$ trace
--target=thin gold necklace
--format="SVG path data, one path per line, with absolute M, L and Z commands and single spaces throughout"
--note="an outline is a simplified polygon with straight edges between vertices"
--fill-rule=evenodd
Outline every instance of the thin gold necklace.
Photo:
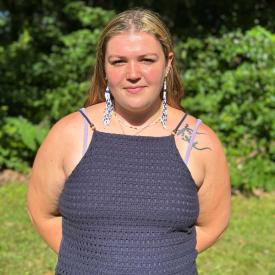
M 119 123 L 121 129 L 124 135 L 125 133 L 125 132 L 123 128 L 123 126 L 133 129 L 137 130 L 137 132 L 133 135 L 137 135 L 147 128 L 156 124 L 160 122 L 161 120 L 161 118 L 159 117 L 157 118 L 152 122 L 144 126 L 140 127 L 134 126 L 126 123 L 118 117 L 117 113 L 114 110 L 114 114 Z M 158 116 L 160 112 L 159 110 L 158 114 Z

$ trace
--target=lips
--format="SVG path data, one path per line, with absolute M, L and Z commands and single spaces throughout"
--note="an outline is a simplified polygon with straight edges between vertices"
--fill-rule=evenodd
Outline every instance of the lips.
M 125 88 L 127 92 L 132 93 L 130 94 L 135 94 L 141 92 L 144 88 L 144 86 L 130 86 L 132 87 L 127 87 Z

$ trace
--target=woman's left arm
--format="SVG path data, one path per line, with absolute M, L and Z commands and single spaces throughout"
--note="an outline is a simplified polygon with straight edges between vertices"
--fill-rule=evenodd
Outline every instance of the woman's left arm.
M 198 191 L 199 203 L 200 210 L 198 218 L 196 222 L 196 232 L 197 238 L 196 251 L 201 252 L 211 246 L 221 235 L 225 230 L 229 224 L 231 201 L 230 178 L 226 158 L 221 143 L 213 131 L 207 127 L 207 137 L 211 145 L 211 150 L 205 153 L 204 168 L 205 170 L 203 182 Z

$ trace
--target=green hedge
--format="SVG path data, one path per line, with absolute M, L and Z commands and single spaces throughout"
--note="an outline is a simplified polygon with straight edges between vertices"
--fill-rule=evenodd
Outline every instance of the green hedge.
M 243 34 L 239 31 L 228 33 L 219 38 L 211 37 L 201 40 L 191 38 L 184 42 L 178 43 L 177 52 L 180 58 L 179 64 L 181 65 L 186 95 L 181 104 L 193 114 L 199 117 L 217 132 L 224 144 L 229 161 L 233 186 L 242 189 L 251 189 L 259 187 L 269 190 L 274 189 L 275 164 L 275 148 L 274 144 L 275 136 L 275 36 L 260 27 L 256 27 Z
M 29 167 L 32 162 L 36 152 L 39 146 L 42 142 L 46 135 L 49 129 L 45 126 L 43 127 L 34 125 L 23 117 L 5 117 L 2 121 L 1 125 L 0 138 L 0 167 L 14 169 L 26 173 L 29 171 Z
M 176 43 L 176 52 L 185 88 L 186 95 L 181 104 L 191 113 L 201 119 L 217 132 L 223 143 L 230 163 L 232 182 L 233 187 L 245 190 L 256 188 L 273 189 L 275 149 L 274 143 L 275 131 L 274 109 L 275 105 L 275 37 L 262 27 L 256 27 L 244 33 L 237 31 L 225 34 L 221 37 L 209 37 L 205 39 L 189 38 Z M 46 17 L 41 20 L 45 23 L 41 26 L 27 26 L 18 39 L 5 48 L 0 46 L 0 145 L 0 169 L 11 168 L 26 172 L 32 162 L 35 152 L 49 128 L 58 119 L 82 106 L 88 87 L 88 80 L 95 62 L 95 47 L 100 33 L 104 25 L 115 13 L 85 6 L 82 2 L 71 2 L 64 9 L 64 15 L 76 27 L 70 32 L 66 34 L 53 18 Z

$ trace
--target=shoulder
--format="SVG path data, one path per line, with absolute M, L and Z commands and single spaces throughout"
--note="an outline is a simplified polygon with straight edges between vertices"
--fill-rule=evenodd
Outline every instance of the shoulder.
M 224 156 L 224 153 L 223 146 L 216 132 L 208 125 L 204 122 L 200 120 L 200 123 L 198 123 L 199 119 L 194 117 L 190 115 L 188 115 L 189 119 L 187 119 L 187 124 L 190 123 L 191 135 L 192 135 L 195 130 L 196 130 L 195 136 L 194 141 L 194 148 L 196 148 L 203 153 L 203 156 L 205 165 L 210 164 L 214 161 L 216 157 Z M 195 128 L 196 124 L 198 125 L 197 129 L 196 129 Z
M 41 146 L 40 150 L 48 151 L 52 151 L 56 158 L 61 161 L 65 168 L 68 166 L 68 161 L 70 164 L 74 156 L 80 157 L 82 150 L 83 143 L 84 125 L 84 121 L 85 119 L 79 111 L 76 111 L 65 116 L 59 120 L 53 125 L 48 134 L 46 138 Z M 85 109 L 88 119 L 94 124 L 97 125 L 98 121 L 102 120 L 101 111 L 101 104 L 97 104 L 86 108 Z M 91 136 L 92 131 L 89 131 L 89 139 Z
M 188 166 L 192 172 L 193 178 L 197 181 L 198 185 L 202 184 L 206 176 L 210 173 L 215 173 L 215 169 L 226 166 L 226 160 L 222 144 L 218 136 L 212 128 L 210 127 L 203 121 L 198 122 L 200 118 L 197 118 L 189 114 L 188 114 L 177 130 L 175 137 L 182 157 L 185 160 L 187 156 Z M 186 114 L 180 110 L 172 110 L 171 114 L 174 118 L 173 125 L 177 125 L 184 116 Z
M 194 138 L 194 147 L 197 147 L 199 149 L 207 148 L 215 151 L 222 149 L 222 145 L 220 141 L 218 136 L 212 128 L 199 118 L 197 118 L 188 113 L 187 113 L 186 117 L 179 127 L 176 134 L 180 138 L 188 140 L 189 142 L 193 134 Z M 175 125 L 180 122 L 181 119 L 185 116 L 185 112 L 178 110 L 173 110 L 174 116 L 174 120 L 173 124 Z
M 51 128 L 44 142 L 44 143 L 51 144 L 55 144 L 55 145 L 59 144 L 61 145 L 60 149 L 72 138 L 76 137 L 75 133 L 80 130 L 83 124 L 83 120 L 82 117 L 78 111 L 72 113 L 67 115 L 56 122 Z
M 206 123 L 202 122 L 199 127 L 198 130 L 198 132 L 197 139 L 201 141 L 202 145 L 208 146 L 210 149 L 208 152 L 209 157 L 214 158 L 212 157 L 217 156 L 220 154 L 224 154 L 223 146 L 216 132 L 209 126 Z
M 205 186 L 209 185 L 212 182 L 220 183 L 224 181 L 229 181 L 229 176 L 228 165 L 226 157 L 223 146 L 217 134 L 213 129 L 206 124 L 207 123 L 202 122 L 199 126 L 197 132 L 194 142 L 193 148 L 194 148 L 198 157 L 197 159 L 201 162 L 204 172 L 204 179 L 203 181 Z M 194 118 L 194 123 L 198 120 Z
M 56 122 L 51 128 L 42 144 L 39 149 L 39 151 L 50 151 L 57 159 L 61 159 L 68 154 L 68 148 L 76 149 L 78 150 L 82 145 L 83 140 L 84 120 L 83 116 L 78 110 L 63 117 Z M 101 114 L 102 110 L 102 104 L 97 104 L 92 106 L 85 108 L 87 115 L 91 122 L 95 124 L 102 118 Z
M 80 113 L 76 111 L 65 116 L 56 122 L 51 128 L 48 133 L 46 137 L 40 146 L 38 150 L 33 164 L 32 173 L 35 177 L 42 178 L 48 178 L 50 174 L 54 179 L 52 180 L 60 179 L 59 182 L 60 184 L 64 180 L 66 175 L 64 167 L 65 167 L 64 163 L 69 160 L 68 155 L 76 155 L 76 152 L 81 152 L 82 141 L 83 137 L 83 118 Z M 42 182 L 46 181 L 43 179 Z
M 75 112 L 69 114 L 65 116 L 56 122 L 52 127 L 48 134 L 48 139 L 53 139 L 57 138 L 61 142 L 60 138 L 65 138 L 67 142 L 70 138 L 74 138 L 78 136 L 75 134 L 80 132 L 79 131 L 83 130 L 83 126 L 84 118 L 79 111 L 75 111 Z M 104 111 L 104 107 L 105 105 L 101 103 L 84 108 L 90 121 L 93 123 L 102 119 L 102 114 Z M 64 142 L 65 140 L 61 141 Z
M 197 129 L 197 134 L 196 136 L 198 141 L 199 141 L 204 145 L 208 147 L 212 150 L 221 149 L 222 147 L 221 143 L 218 136 L 212 128 L 204 122 L 202 120 Z M 196 122 L 197 124 L 198 119 L 193 117 L 192 118 L 193 129 L 194 129 Z

